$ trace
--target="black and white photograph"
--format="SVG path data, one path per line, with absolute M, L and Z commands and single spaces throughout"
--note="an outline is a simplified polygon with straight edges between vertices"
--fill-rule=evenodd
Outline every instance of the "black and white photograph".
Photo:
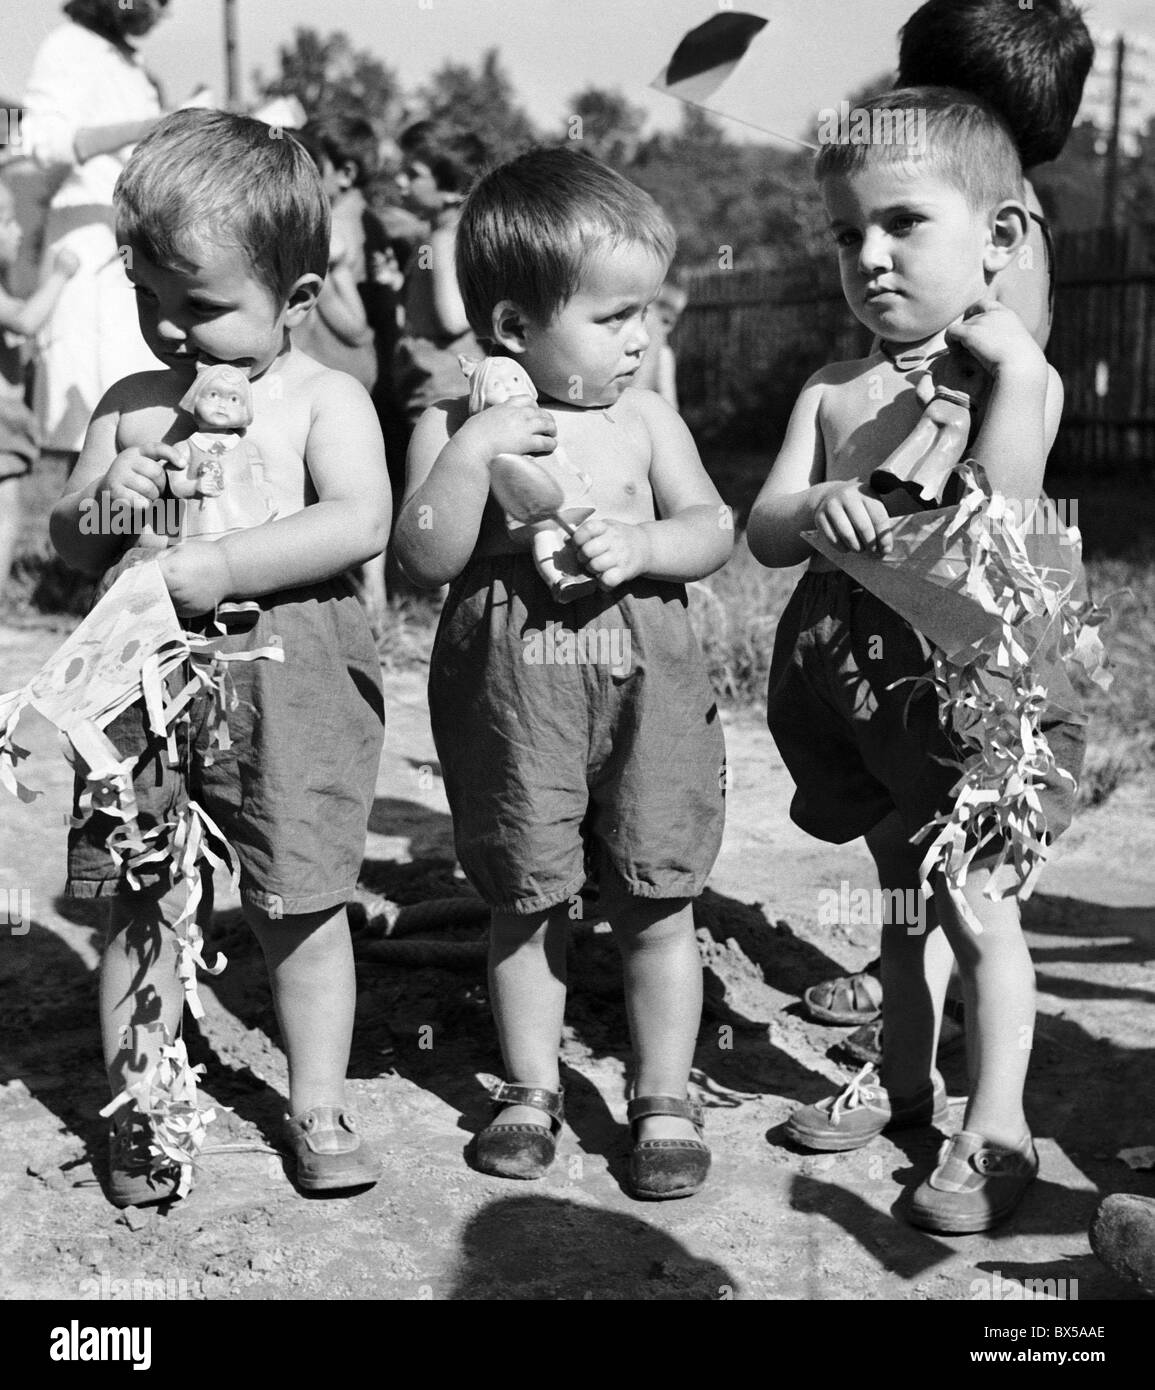
M 325 1328 L 368 1355 L 361 1302 L 746 1302 L 806 1305 L 793 1355 L 912 1339 L 962 1375 L 999 1363 L 1108 1371 L 1133 1364 L 1155 1279 L 1155 12 L 1148 0 L 134 0 L 0 0 L 0 1292 L 13 1345 L 34 1373 L 85 1361 L 166 1376 L 222 1338 L 216 1366 L 304 1373 L 326 1344 L 294 1328 L 293 1304 L 324 1305 Z M 210 1304 L 193 1331 L 174 1304 Z

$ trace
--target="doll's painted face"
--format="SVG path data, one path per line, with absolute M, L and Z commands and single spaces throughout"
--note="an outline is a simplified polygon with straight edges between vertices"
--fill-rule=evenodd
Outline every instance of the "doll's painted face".
M 518 397 L 526 397 L 537 400 L 537 391 L 524 368 L 515 359 L 504 357 L 489 357 L 477 365 L 470 379 L 470 410 L 472 414 L 486 407 L 503 404 Z
M 244 372 L 227 364 L 216 364 L 200 370 L 193 386 L 181 402 L 181 407 L 193 415 L 200 429 L 218 432 L 245 429 L 252 421 L 253 415 L 251 390 Z

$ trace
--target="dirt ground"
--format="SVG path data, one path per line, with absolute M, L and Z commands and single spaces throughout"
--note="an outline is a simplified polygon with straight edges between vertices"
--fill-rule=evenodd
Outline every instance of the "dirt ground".
M 1109 1274 L 1090 1253 L 1085 1230 L 1100 1194 L 1121 1190 L 1155 1194 L 1155 1172 L 1130 1170 L 1119 1151 L 1155 1144 L 1151 1089 L 1155 1068 L 1155 782 L 1132 782 L 1077 822 L 1024 914 L 1039 979 L 1039 1023 L 1027 1102 L 1042 1161 L 1041 1177 L 1013 1222 L 990 1237 L 938 1238 L 912 1230 L 891 1212 L 898 1197 L 931 1167 L 941 1135 L 923 1130 L 846 1155 L 806 1156 L 784 1143 L 781 1126 L 795 1104 L 820 1098 L 849 1074 L 835 1050 L 844 1031 L 807 1022 L 798 1001 L 807 984 L 865 963 L 873 951 L 869 926 L 818 926 L 820 888 L 873 885 L 862 845 L 834 848 L 811 841 L 787 820 L 790 783 L 764 728 L 754 717 L 726 721 L 732 775 L 726 843 L 698 917 L 708 992 L 694 1079 L 706 1104 L 715 1168 L 707 1189 L 689 1201 L 641 1205 L 623 1192 L 626 1033 L 616 956 L 607 934 L 590 925 L 574 932 L 564 1061 L 568 1119 L 556 1165 L 543 1182 L 519 1185 L 473 1173 L 462 1152 L 488 1114 L 482 1077 L 501 1072 L 480 960 L 481 923 L 432 932 L 431 940 L 471 942 L 446 969 L 374 960 L 371 933 L 358 931 L 358 1019 L 351 1070 L 353 1096 L 386 1169 L 378 1186 L 353 1198 L 309 1200 L 296 1193 L 276 1152 L 278 1121 L 285 1109 L 286 1073 L 261 964 L 227 895 L 220 897 L 215 944 L 230 957 L 224 974 L 201 983 L 208 1016 L 187 1034 L 218 1115 L 193 1195 L 162 1210 L 116 1212 L 102 1196 L 104 1089 L 96 1024 L 97 918 L 61 897 L 69 777 L 50 729 L 27 725 L 33 782 L 47 793 L 31 806 L 0 803 L 0 888 L 30 891 L 31 930 L 0 936 L 0 1298 L 87 1298 L 491 1300 L 970 1300 L 993 1278 L 1077 1280 L 1080 1301 L 1135 1299 L 1138 1291 Z M 419 676 L 387 678 L 388 734 L 366 853 L 364 891 L 404 903 L 460 890 Z M 39 629 L 0 629 L 0 689 L 18 686 L 61 639 Z M 962 1097 L 962 1056 L 958 1049 L 941 1057 L 952 1097 Z

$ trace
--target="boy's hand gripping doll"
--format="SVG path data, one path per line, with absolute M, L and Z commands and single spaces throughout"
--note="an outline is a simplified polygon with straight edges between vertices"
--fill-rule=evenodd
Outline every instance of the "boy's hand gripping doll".
M 560 447 L 548 456 L 536 457 L 498 454 L 490 463 L 492 491 L 505 510 L 507 532 L 516 543 L 533 550 L 536 568 L 557 601 L 567 604 L 597 591 L 597 580 L 585 572 L 571 538 L 576 528 L 595 514 L 595 508 L 579 502 L 591 489 L 590 477 L 576 469 Z M 480 362 L 460 357 L 462 371 L 470 381 L 469 414 L 521 397 L 536 401 L 538 392 L 524 370 L 512 357 L 489 357 Z
M 911 433 L 871 475 L 870 487 L 883 498 L 900 491 L 920 504 L 942 505 L 943 491 L 954 467 L 963 459 L 971 429 L 972 404 L 979 407 L 990 383 L 972 356 L 957 346 L 935 357 L 917 389 L 922 400 L 931 392 L 922 415 Z
M 180 408 L 192 414 L 199 428 L 191 436 L 172 447 L 177 461 L 169 464 L 169 487 L 174 496 L 185 501 L 180 539 L 211 537 L 261 524 L 276 516 L 276 508 L 266 487 L 261 457 L 256 447 L 243 437 L 253 418 L 252 392 L 244 372 L 229 364 L 198 365 L 196 379 L 180 402 Z

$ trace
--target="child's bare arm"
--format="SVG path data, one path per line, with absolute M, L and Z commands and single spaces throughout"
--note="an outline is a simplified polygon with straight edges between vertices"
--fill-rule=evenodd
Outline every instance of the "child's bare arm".
M 372 335 L 353 273 L 348 262 L 348 251 L 341 239 L 335 234 L 331 241 L 329 269 L 314 308 L 334 334 L 345 344 L 352 347 L 361 347 L 372 340 Z
M 432 234 L 430 247 L 434 310 L 443 333 L 448 336 L 459 336 L 467 331 L 469 324 L 456 276 L 455 259 L 456 226 L 436 227 Z
M 27 336 L 37 333 L 49 317 L 65 285 L 79 269 L 80 261 L 71 250 L 64 248 L 57 253 L 51 271 L 35 292 L 25 300 L 18 299 L 0 289 L 0 328 Z
M 81 524 L 95 502 L 106 492 L 111 501 L 142 511 L 163 494 L 166 478 L 166 461 L 174 457 L 171 447 L 162 443 L 117 451 L 117 435 L 122 412 L 132 404 L 134 384 L 139 378 L 127 378 L 113 385 L 100 402 L 89 425 L 81 453 L 68 483 L 68 489 L 55 505 L 50 516 L 50 537 L 58 553 L 70 567 L 89 575 L 101 575 L 116 558 L 123 546 L 123 536 L 102 534 L 99 529 Z
M 669 404 L 653 392 L 638 391 L 632 400 L 650 435 L 652 452 L 649 476 L 659 520 L 633 524 L 596 516 L 578 528 L 574 538 L 586 568 L 609 590 L 641 575 L 658 579 L 685 581 L 706 577 L 726 563 L 733 549 L 733 519 L 704 468 L 689 429 Z
M 818 528 L 834 542 L 854 549 L 883 539 L 890 524 L 883 503 L 857 480 L 825 481 L 825 449 L 818 417 L 824 393 L 829 385 L 825 368 L 807 381 L 792 412 L 783 444 L 751 511 L 745 534 L 751 551 L 760 562 L 771 567 L 788 567 L 807 561 L 815 552 L 800 534 Z
M 380 427 L 368 395 L 356 381 L 342 373 L 330 372 L 317 385 L 305 458 L 318 500 L 291 515 L 227 535 L 217 540 L 189 541 L 167 551 L 160 560 L 170 594 L 179 611 L 193 614 L 207 611 L 226 598 L 245 599 L 326 580 L 381 553 L 387 541 L 391 515 L 391 500 Z
M 532 404 L 510 402 L 488 408 L 465 420 L 451 435 L 451 411 L 464 409 L 463 403 L 446 402 L 427 409 L 414 430 L 408 451 L 406 492 L 394 537 L 397 558 L 408 576 L 422 587 L 438 587 L 458 576 L 475 548 L 489 488 L 488 462 L 498 453 L 546 454 L 555 448 L 556 425 L 550 413 Z
M 993 299 L 984 299 L 967 311 L 963 320 L 947 329 L 947 337 L 962 344 L 980 363 L 993 378 L 981 428 L 972 455 L 985 471 L 992 487 L 1005 495 L 1026 500 L 1037 498 L 1042 487 L 1046 460 L 1055 437 L 1062 408 L 1062 383 L 1016 312 Z

